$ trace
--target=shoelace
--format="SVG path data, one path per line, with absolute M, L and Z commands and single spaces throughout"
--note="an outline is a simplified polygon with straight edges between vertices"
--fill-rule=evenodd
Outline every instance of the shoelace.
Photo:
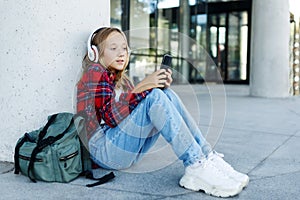
M 208 160 L 204 163 L 206 165 L 203 167 L 207 167 L 214 168 L 214 171 L 217 176 L 225 176 L 223 175 L 227 176 L 227 174 L 216 166 L 212 161 Z
M 218 151 L 214 151 L 212 152 L 222 158 L 224 158 L 224 154 L 220 153 L 216 152 Z
M 211 159 L 212 161 L 216 160 L 217 164 L 221 165 L 223 167 L 228 170 L 233 170 L 232 166 L 225 161 L 223 160 L 224 156 L 224 154 L 219 153 L 215 151 L 214 150 L 212 157 L 211 155 Z M 217 156 L 220 158 L 215 157 Z

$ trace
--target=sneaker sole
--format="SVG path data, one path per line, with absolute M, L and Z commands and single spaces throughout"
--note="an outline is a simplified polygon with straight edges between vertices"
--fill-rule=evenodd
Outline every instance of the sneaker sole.
M 249 177 L 243 182 L 242 183 L 243 188 L 247 187 L 249 183 L 250 179 Z
M 232 176 L 230 176 L 230 178 L 238 182 L 241 182 L 242 188 L 248 187 L 246 186 L 248 185 L 250 180 L 248 176 L 246 177 L 248 178 L 242 179 L 244 180 L 236 178 Z
M 180 186 L 186 189 L 192 190 L 197 192 L 202 191 L 207 194 L 218 197 L 231 197 L 235 196 L 241 192 L 243 188 L 241 187 L 237 188 L 239 189 L 228 191 L 230 190 L 221 190 L 202 181 L 198 179 L 195 179 L 191 177 L 184 176 L 180 179 L 179 184 Z

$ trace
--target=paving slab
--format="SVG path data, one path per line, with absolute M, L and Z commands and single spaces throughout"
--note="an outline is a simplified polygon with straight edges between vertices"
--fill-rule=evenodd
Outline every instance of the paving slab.
M 220 122 L 211 122 L 212 116 L 210 95 L 206 86 L 200 85 L 193 86 L 194 93 L 190 95 L 191 86 L 175 86 L 191 114 L 196 118 L 202 132 L 207 133 L 209 129 L 222 130 L 214 146 L 217 151 L 225 154 L 224 159 L 241 172 L 247 173 L 250 177 L 250 182 L 247 188 L 239 195 L 229 199 L 254 200 L 260 200 L 270 199 L 275 200 L 300 199 L 300 157 L 298 151 L 300 143 L 300 97 L 293 97 L 281 99 L 274 99 L 249 97 L 249 86 L 231 85 L 225 85 L 226 98 L 225 102 L 226 110 L 224 123 Z M 219 199 L 200 192 L 193 192 L 179 187 L 178 182 L 184 171 L 181 161 L 174 159 L 173 154 L 163 151 L 160 155 L 154 158 L 148 158 L 143 161 L 148 168 L 148 172 L 143 166 L 137 166 L 131 171 L 115 171 L 116 178 L 106 184 L 92 188 L 85 187 L 86 184 L 94 182 L 83 178 L 79 178 L 69 184 L 37 182 L 33 184 L 27 177 L 13 174 L 13 163 L 0 162 L 0 200 L 5 199 L 83 199 L 131 199 L 169 199 L 192 200 L 196 199 L 211 200 Z M 217 99 L 215 103 L 220 104 L 213 108 L 221 111 L 214 113 L 221 121 L 224 114 L 222 98 L 223 92 L 221 86 L 215 85 L 214 94 Z M 167 145 L 160 139 L 155 148 L 160 149 Z M 111 172 L 108 170 L 98 170 L 98 176 Z M 131 173 L 137 169 L 146 171 L 143 173 Z
M 276 134 L 276 133 L 290 135 L 296 131 L 300 130 L 300 123 L 299 125 L 300 117 L 297 110 L 294 98 L 284 99 L 269 99 L 249 97 L 231 97 L 227 102 L 227 108 L 226 121 L 225 123 L 226 127 L 237 128 L 248 130 L 255 130 L 263 132 L 268 132 Z
M 300 137 L 298 136 L 292 136 L 288 138 L 283 142 L 283 143 L 266 157 L 255 169 L 253 169 L 251 174 L 254 176 L 263 177 L 270 177 L 277 176 L 299 172 L 300 172 L 300 156 L 299 152 L 300 146 Z
M 223 158 L 238 170 L 242 172 L 251 174 L 253 170 L 259 165 L 267 158 L 280 146 L 289 138 L 289 136 L 281 135 L 274 135 L 267 133 L 241 130 L 225 128 L 215 148 L 215 149 L 226 156 Z
M 8 173 L 9 172 L 13 170 L 14 168 L 14 164 L 10 162 L 0 162 L 0 174 Z
M 293 173 L 275 176 L 252 180 L 251 181 L 248 186 L 246 190 L 239 194 L 240 195 L 236 198 L 232 198 L 234 199 L 245 200 L 281 200 L 299 200 L 300 198 L 299 184 L 300 176 L 300 172 L 295 172 L 297 173 Z

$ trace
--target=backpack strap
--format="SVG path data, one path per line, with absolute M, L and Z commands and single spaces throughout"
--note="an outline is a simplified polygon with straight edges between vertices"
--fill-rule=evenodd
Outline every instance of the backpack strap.
M 94 183 L 85 185 L 88 187 L 92 187 L 100 185 L 105 183 L 115 178 L 115 176 L 113 172 L 111 172 L 99 178 L 94 178 L 92 170 L 92 161 L 90 158 L 90 154 L 88 146 L 88 140 L 85 122 L 85 120 L 87 117 L 85 112 L 81 111 L 74 115 L 74 121 L 76 129 L 77 129 L 81 147 L 82 161 L 82 173 L 81 175 L 86 177 L 87 179 L 98 180 Z
M 15 166 L 15 170 L 14 172 L 15 174 L 19 174 L 20 172 L 19 155 L 20 148 L 22 147 L 24 143 L 29 141 L 30 142 L 34 143 L 36 142 L 35 139 L 32 138 L 29 133 L 25 133 L 22 139 L 18 143 L 15 148 L 14 159 Z M 48 127 L 52 124 L 55 119 L 57 115 L 58 114 L 55 114 L 51 116 L 47 123 L 41 131 L 42 132 L 43 132 L 42 134 L 40 133 L 39 135 L 43 135 L 42 138 L 46 134 Z
M 22 147 L 24 143 L 29 141 L 30 142 L 35 142 L 33 138 L 27 133 L 26 132 L 20 142 L 19 141 L 15 148 L 14 159 L 15 167 L 14 174 L 19 174 L 20 170 L 19 157 L 19 151 L 21 147 Z
M 50 125 L 53 124 L 53 123 L 55 120 L 58 114 L 59 113 L 55 114 L 51 116 L 46 124 L 40 132 L 38 138 L 38 142 L 36 143 L 39 143 L 44 137 L 45 136 Z
M 86 117 L 85 113 L 81 112 L 79 112 L 73 116 L 74 120 L 74 122 L 78 135 L 80 143 L 81 154 L 82 164 L 82 169 L 83 175 L 88 172 L 91 171 L 92 167 L 92 163 L 91 163 L 89 150 L 88 143 L 86 127 L 85 121 Z
M 91 184 L 87 184 L 86 187 L 92 187 L 100 185 L 105 183 L 113 179 L 114 177 L 115 179 L 115 176 L 113 172 L 109 172 L 111 173 L 104 175 L 103 177 L 96 179 L 92 177 L 94 176 L 90 177 L 87 177 L 92 179 L 95 180 L 99 180 L 96 182 Z
M 57 114 L 53 115 L 52 115 L 43 129 L 40 133 L 39 135 L 39 139 L 37 143 L 37 145 L 33 150 L 30 159 L 28 167 L 28 177 L 29 177 L 31 181 L 36 182 L 35 178 L 34 180 L 34 174 L 32 174 L 32 177 L 30 172 L 31 172 L 34 166 L 34 163 L 36 159 L 36 155 L 40 152 L 46 147 L 54 143 L 58 140 L 62 138 L 74 122 L 73 117 L 71 120 L 67 128 L 60 134 L 54 137 L 52 136 L 50 136 L 44 139 L 43 138 L 46 134 L 49 127 L 54 121 L 57 115 Z

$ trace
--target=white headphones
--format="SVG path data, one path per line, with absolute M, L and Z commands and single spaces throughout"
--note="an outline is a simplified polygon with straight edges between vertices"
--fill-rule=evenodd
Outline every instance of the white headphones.
M 90 61 L 94 62 L 98 62 L 99 60 L 99 53 L 96 45 L 93 45 L 92 42 L 94 35 L 96 34 L 105 28 L 106 27 L 103 27 L 99 28 L 92 32 L 89 37 L 87 43 L 87 54 Z

